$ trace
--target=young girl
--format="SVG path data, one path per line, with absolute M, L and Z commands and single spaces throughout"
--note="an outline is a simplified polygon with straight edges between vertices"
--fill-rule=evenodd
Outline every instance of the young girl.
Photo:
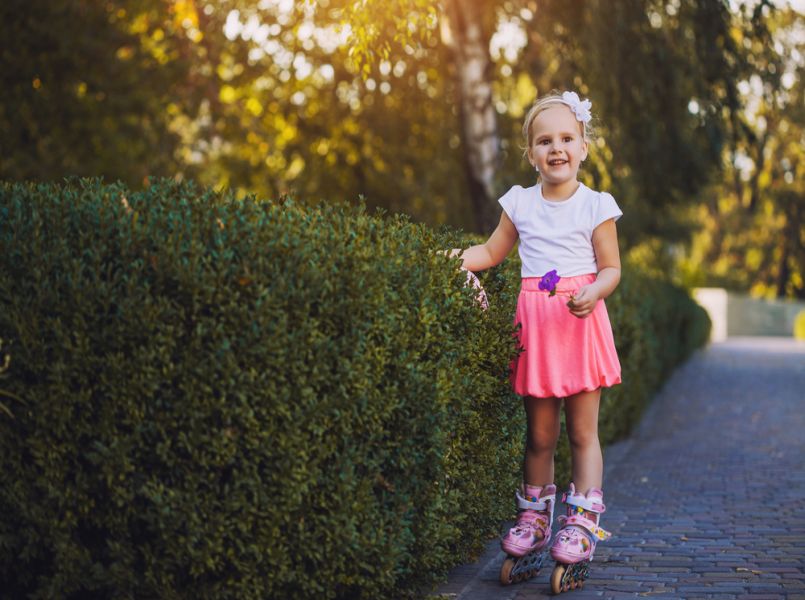
M 554 454 L 560 431 L 560 409 L 563 399 L 572 460 L 572 482 L 563 498 L 568 508 L 550 551 L 559 564 L 551 580 L 554 594 L 582 585 L 597 541 L 610 536 L 597 525 L 604 510 L 602 486 L 603 461 L 597 430 L 601 388 L 621 383 L 621 371 L 604 299 L 614 291 L 620 280 L 620 262 L 615 221 L 623 214 L 610 194 L 591 190 L 576 179 L 579 168 L 588 155 L 588 123 L 591 118 L 589 100 L 581 101 L 576 93 L 566 92 L 540 98 L 526 116 L 523 131 L 527 143 L 526 156 L 539 174 L 539 184 L 526 188 L 514 186 L 499 201 L 503 208 L 499 224 L 486 243 L 450 252 L 463 258 L 462 267 L 472 272 L 487 269 L 503 261 L 519 237 L 519 252 L 522 262 L 522 279 L 515 317 L 522 352 L 512 363 L 511 380 L 516 393 L 523 396 L 528 426 L 521 491 L 516 494 L 519 512 L 516 525 L 501 539 L 502 548 L 510 555 L 501 572 L 501 582 L 508 583 L 537 573 L 550 540 L 556 492 L 554 481 Z M 557 273 L 560 278 L 551 291 Z

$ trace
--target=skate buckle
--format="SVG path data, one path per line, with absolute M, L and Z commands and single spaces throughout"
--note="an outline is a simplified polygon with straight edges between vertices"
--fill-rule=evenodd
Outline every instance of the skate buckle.
M 553 506 L 555 499 L 555 495 L 553 494 L 531 500 L 535 496 L 523 496 L 518 492 L 516 492 L 517 505 L 519 509 L 524 509 L 540 511 L 544 511 L 549 510 L 553 513 Z
M 584 528 L 601 541 L 605 541 L 611 537 L 611 533 L 598 526 L 594 521 L 583 516 L 578 515 L 574 515 L 569 517 L 565 516 L 560 516 L 559 521 L 565 526 L 575 525 Z

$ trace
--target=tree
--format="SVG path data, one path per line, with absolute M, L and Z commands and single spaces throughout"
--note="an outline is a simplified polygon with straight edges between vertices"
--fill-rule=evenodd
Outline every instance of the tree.
M 489 56 L 489 45 L 492 26 L 493 3 L 474 0 L 446 0 L 445 5 L 446 34 L 444 38 L 454 57 L 454 66 L 458 82 L 462 143 L 465 149 L 463 162 L 472 206 L 476 217 L 476 226 L 479 231 L 492 232 L 498 221 L 499 211 L 495 202 L 497 195 L 496 177 L 500 161 L 500 140 L 493 98 L 493 66 Z
M 608 158 L 597 161 L 591 178 L 609 184 L 630 213 L 625 235 L 631 246 L 645 239 L 685 241 L 691 224 L 680 218 L 679 206 L 689 206 L 720 171 L 722 150 L 728 142 L 729 124 L 742 108 L 733 82 L 744 69 L 743 51 L 731 37 L 737 16 L 725 1 L 685 0 L 671 4 L 654 0 L 627 0 L 615 3 L 592 0 L 547 0 L 543 2 L 467 3 L 447 1 L 440 5 L 446 39 L 454 50 L 456 85 L 459 93 L 468 184 L 482 230 L 495 222 L 489 215 L 498 214 L 492 182 L 500 182 L 501 157 L 494 150 L 500 135 L 495 124 L 494 97 L 486 92 L 497 84 L 489 56 L 489 34 L 498 18 L 519 22 L 528 32 L 528 43 L 519 62 L 508 69 L 510 78 L 525 75 L 540 94 L 553 88 L 576 89 L 591 96 L 605 126 L 600 127 L 601 151 Z M 423 0 L 364 0 L 354 3 L 352 17 L 359 23 L 376 22 L 384 14 L 422 11 Z M 387 55 L 395 46 L 359 25 L 362 34 L 353 41 L 361 48 L 376 42 Z M 411 40 L 410 26 L 396 21 L 403 40 Z
M 0 4 L 0 38 L 4 39 L 0 62 L 3 94 L 0 100 L 0 177 L 8 179 L 54 179 L 69 175 L 106 175 L 139 185 L 147 174 L 168 175 L 178 167 L 174 154 L 179 138 L 170 128 L 170 105 L 185 113 L 193 113 L 193 94 L 176 95 L 174 90 L 186 87 L 189 72 L 188 47 L 192 43 L 181 24 L 181 16 L 175 10 L 157 23 L 150 18 L 163 4 L 157 0 L 104 2 L 53 0 L 9 0 Z
M 703 224 L 689 251 L 685 252 L 681 265 L 683 277 L 692 285 L 718 285 L 772 297 L 805 298 L 805 168 L 805 82 L 805 44 L 798 33 L 805 25 L 805 16 L 791 9 L 779 9 L 761 22 L 762 7 L 744 19 L 745 29 L 736 32 L 737 41 L 747 48 L 746 71 L 736 84 L 748 107 L 732 121 L 732 136 L 736 142 L 724 153 L 725 177 L 709 189 L 707 201 L 694 209 L 694 218 Z M 762 43 L 756 34 L 760 28 L 767 28 L 768 43 Z
M 512 183 L 526 183 L 535 176 L 518 149 L 522 117 L 535 96 L 555 88 L 574 89 L 591 98 L 600 121 L 598 140 L 582 175 L 587 183 L 613 192 L 628 214 L 619 225 L 627 248 L 649 244 L 660 249 L 685 241 L 691 228 L 688 209 L 721 174 L 724 148 L 739 142 L 741 99 L 734 86 L 752 70 L 743 41 L 766 43 L 763 10 L 752 15 L 730 11 L 727 1 L 591 0 L 509 0 L 505 2 L 454 0 L 321 0 L 313 2 L 230 0 L 108 0 L 103 3 L 29 0 L 24 11 L 18 0 L 2 5 L 2 76 L 7 95 L 0 97 L 0 177 L 49 179 L 67 174 L 101 175 L 139 186 L 147 174 L 168 174 L 272 197 L 289 192 L 309 201 L 364 196 L 368 204 L 411 214 L 417 220 L 490 232 L 500 212 L 495 199 Z M 91 27 L 94 36 L 78 35 Z

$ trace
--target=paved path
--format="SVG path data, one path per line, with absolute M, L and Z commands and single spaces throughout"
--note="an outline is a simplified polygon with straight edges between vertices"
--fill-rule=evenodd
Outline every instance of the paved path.
M 675 373 L 651 405 L 633 437 L 606 450 L 604 488 L 607 507 L 601 526 L 613 532 L 613 539 L 599 545 L 585 589 L 560 595 L 569 600 L 600 598 L 729 599 L 744 600 L 805 599 L 805 343 L 783 338 L 736 338 L 699 352 Z M 496 581 L 503 556 L 494 540 L 477 563 L 457 568 L 438 592 L 445 598 L 460 600 L 534 600 L 551 597 L 549 583 L 552 561 L 536 579 L 502 588 Z

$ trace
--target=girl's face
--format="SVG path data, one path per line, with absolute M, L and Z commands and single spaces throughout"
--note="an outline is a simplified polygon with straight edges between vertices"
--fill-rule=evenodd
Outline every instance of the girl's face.
M 529 162 L 538 169 L 543 183 L 551 185 L 559 185 L 571 181 L 575 181 L 580 164 L 587 156 L 588 146 L 581 133 L 580 126 L 570 108 L 564 105 L 556 105 L 548 108 L 539 113 L 531 124 L 532 142 L 528 152 Z

